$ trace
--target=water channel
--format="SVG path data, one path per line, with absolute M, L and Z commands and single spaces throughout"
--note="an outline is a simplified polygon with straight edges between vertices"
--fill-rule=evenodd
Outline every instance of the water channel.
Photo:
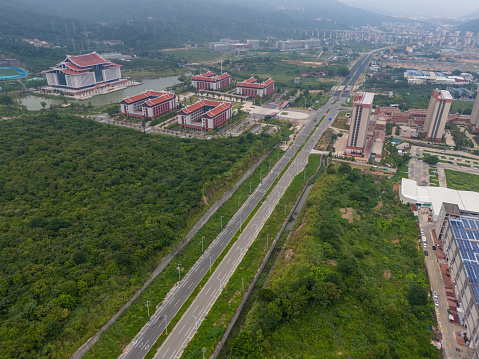
M 84 100 L 79 100 L 67 99 L 68 103 L 73 102 L 81 103 L 87 106 L 90 102 L 93 107 L 101 107 L 110 103 L 118 103 L 123 99 L 140 93 L 147 90 L 157 90 L 155 91 L 163 90 L 180 82 L 177 76 L 171 76 L 169 77 L 163 77 L 152 79 L 144 79 L 142 84 L 135 86 L 128 87 L 124 89 L 97 96 Z M 45 98 L 40 96 L 34 96 L 30 95 L 20 99 L 17 101 L 31 111 L 37 111 L 42 109 L 41 102 L 45 102 L 48 109 L 51 105 L 59 105 L 64 104 L 64 100 L 62 99 Z

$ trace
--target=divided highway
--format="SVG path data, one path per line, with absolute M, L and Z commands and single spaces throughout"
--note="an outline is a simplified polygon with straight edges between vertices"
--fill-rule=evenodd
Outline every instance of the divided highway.
M 329 102 L 319 110 L 311 114 L 310 119 L 299 133 L 291 146 L 257 187 L 247 200 L 195 264 L 181 280 L 176 288 L 155 312 L 147 323 L 119 358 L 124 359 L 142 359 L 148 353 L 168 324 L 181 308 L 207 272 L 211 270 L 211 266 L 220 255 L 236 233 L 241 232 L 238 239 L 230 249 L 185 313 L 174 328 L 168 328 L 171 332 L 156 354 L 154 359 L 179 358 L 187 344 L 216 300 L 248 249 L 293 179 L 303 169 L 307 162 L 309 154 L 324 132 L 333 123 L 327 119 L 337 113 L 341 104 L 349 95 L 345 96 L 340 91 L 334 93 Z M 249 223 L 245 227 L 244 222 L 263 197 L 266 192 L 284 169 L 313 130 L 323 115 L 326 115 L 304 147 L 297 156 L 255 214 Z M 349 76 L 343 83 L 353 86 L 369 62 L 372 55 L 366 55 L 355 64 Z

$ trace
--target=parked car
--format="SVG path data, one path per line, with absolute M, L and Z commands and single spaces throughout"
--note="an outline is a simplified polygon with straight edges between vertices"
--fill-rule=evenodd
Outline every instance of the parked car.
M 424 251 L 425 256 L 428 256 L 428 251 L 426 251 L 428 250 Z
M 427 248 L 427 245 L 424 241 L 423 244 L 423 248 Z
M 436 247 L 439 248 L 440 248 L 440 244 L 437 244 Z
M 433 298 L 436 299 L 437 299 L 438 295 L 436 291 L 434 291 L 433 294 Z
M 432 248 L 434 250 L 436 250 L 436 246 L 433 245 Z
M 437 308 L 439 305 L 439 303 L 437 299 L 434 299 L 434 303 Z

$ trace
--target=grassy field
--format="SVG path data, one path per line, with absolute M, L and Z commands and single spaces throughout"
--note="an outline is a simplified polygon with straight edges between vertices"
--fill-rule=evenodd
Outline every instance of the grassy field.
M 417 227 L 408 206 L 398 206 L 397 192 L 392 190 L 392 179 L 382 179 L 377 183 L 372 176 L 361 174 L 342 163 L 327 169 L 328 173 L 316 182 L 306 204 L 293 229 L 293 233 L 284 248 L 284 255 L 280 257 L 263 288 L 258 291 L 257 299 L 247 316 L 241 331 L 231 343 L 231 352 L 222 354 L 221 358 L 348 358 L 439 358 L 438 352 L 430 343 L 429 327 L 434 324 L 432 300 L 428 298 L 428 282 L 423 269 L 424 261 L 422 254 L 417 250 Z
M 214 51 L 206 47 L 199 47 L 201 48 L 181 49 L 167 50 L 163 50 L 162 53 L 166 57 L 174 59 L 183 63 L 196 62 L 212 61 L 213 62 L 220 60 L 221 58 L 225 58 L 232 57 L 232 51 L 224 52 L 223 53 Z
M 12 68 L 8 68 L 0 67 L 0 77 L 9 76 L 13 76 L 20 75 L 20 73 L 14 69 Z
M 474 191 L 479 191 L 479 176 L 477 175 L 446 169 L 445 172 L 447 184 L 447 187 L 453 189 L 457 190 Z

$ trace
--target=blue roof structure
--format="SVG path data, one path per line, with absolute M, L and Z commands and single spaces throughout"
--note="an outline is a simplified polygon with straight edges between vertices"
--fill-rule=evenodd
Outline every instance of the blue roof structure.
M 476 299 L 476 304 L 479 304 L 479 223 L 479 217 L 461 216 L 460 219 L 449 219 L 450 224 L 463 261 L 466 272 Z

